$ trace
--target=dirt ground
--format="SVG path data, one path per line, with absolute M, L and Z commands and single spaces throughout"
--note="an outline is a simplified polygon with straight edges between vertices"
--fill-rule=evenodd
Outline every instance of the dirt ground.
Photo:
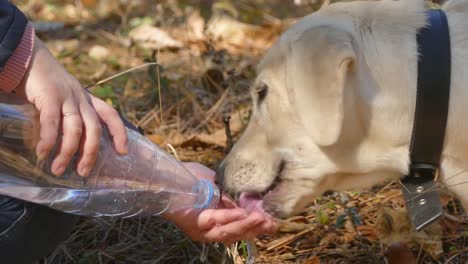
M 164 147 L 179 159 L 201 162 L 214 169 L 223 157 L 226 144 L 225 130 L 222 120 L 223 116 L 230 115 L 234 138 L 238 137 L 248 120 L 250 112 L 249 85 L 256 75 L 255 67 L 261 56 L 282 32 L 302 16 L 320 8 L 324 0 L 242 0 L 238 1 L 188 0 L 151 1 L 147 0 L 103 0 L 59 1 L 33 0 L 29 1 L 15 1 L 35 24 L 39 37 L 44 40 L 51 51 L 84 86 L 91 86 L 90 90 L 116 108 L 126 118 L 143 130 L 152 141 Z M 404 212 L 404 204 L 398 183 L 390 182 L 364 192 L 333 193 L 317 199 L 298 216 L 283 221 L 281 231 L 273 237 L 262 237 L 255 241 L 259 252 L 257 263 L 387 263 L 384 257 L 390 244 L 397 241 L 406 241 L 407 247 L 389 248 L 394 256 L 403 256 L 405 252 L 411 251 L 419 263 L 464 263 L 468 258 L 465 241 L 467 222 L 457 201 L 447 193 L 442 196 L 448 216 L 424 232 L 413 232 Z M 131 219 L 83 218 L 68 239 L 40 263 L 70 263 L 89 264 L 100 263 L 199 263 L 204 246 L 187 238 L 171 224 L 158 217 L 146 218 L 137 217 Z M 209 255 L 205 263 L 242 263 L 246 256 L 245 242 L 230 247 L 228 257 L 223 257 L 226 247 L 218 245 L 205 245 Z M 157 62 L 159 66 L 147 65 L 95 85 L 100 81 L 121 72 L 152 62 Z

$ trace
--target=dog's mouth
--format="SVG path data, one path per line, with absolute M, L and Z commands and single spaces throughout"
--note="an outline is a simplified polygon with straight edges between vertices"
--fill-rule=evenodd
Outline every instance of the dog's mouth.
M 238 200 L 239 206 L 245 209 L 250 212 L 256 211 L 263 213 L 267 213 L 272 216 L 276 216 L 277 208 L 269 204 L 266 205 L 265 197 L 268 196 L 274 195 L 279 186 L 283 183 L 281 177 L 284 171 L 285 166 L 285 162 L 281 162 L 278 172 L 274 180 L 270 186 L 262 192 L 245 192 L 241 193 Z

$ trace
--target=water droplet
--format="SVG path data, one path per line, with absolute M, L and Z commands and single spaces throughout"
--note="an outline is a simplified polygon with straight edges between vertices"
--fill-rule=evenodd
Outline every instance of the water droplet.
M 245 264 L 255 264 L 256 262 L 257 249 L 254 241 L 246 241 L 247 254 L 247 258 Z
M 200 256 L 200 262 L 202 263 L 206 263 L 206 262 L 208 258 L 208 248 L 205 243 L 204 245 L 203 243 L 202 248 L 202 250 Z
M 221 245 L 217 242 L 216 242 L 212 245 L 216 248 L 219 248 L 220 246 Z M 218 226 L 218 225 L 217 224 L 217 226 Z
M 224 248 L 223 251 L 222 255 L 221 264 L 226 264 L 227 262 L 227 248 Z

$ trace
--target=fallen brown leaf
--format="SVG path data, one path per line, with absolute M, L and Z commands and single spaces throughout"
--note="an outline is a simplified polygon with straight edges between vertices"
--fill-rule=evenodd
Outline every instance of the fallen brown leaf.
M 99 45 L 93 45 L 90 49 L 88 53 L 88 55 L 92 58 L 96 60 L 101 61 L 108 57 L 110 53 L 110 52 L 106 47 Z
M 129 32 L 129 37 L 141 46 L 147 48 L 155 49 L 176 48 L 180 48 L 184 45 L 181 42 L 175 39 L 171 36 L 165 31 L 159 28 L 146 24 L 142 24 Z
M 317 256 L 316 256 L 312 257 L 313 258 L 307 260 L 304 262 L 302 263 L 307 264 L 320 264 L 321 262 L 319 257 Z
M 231 50 L 240 47 L 245 50 L 264 50 L 271 46 L 272 44 L 280 34 L 287 26 L 280 22 L 271 23 L 262 25 L 261 26 L 244 23 L 225 15 L 218 15 L 210 19 L 207 26 L 207 33 L 211 38 L 213 40 L 221 44 L 226 48 Z

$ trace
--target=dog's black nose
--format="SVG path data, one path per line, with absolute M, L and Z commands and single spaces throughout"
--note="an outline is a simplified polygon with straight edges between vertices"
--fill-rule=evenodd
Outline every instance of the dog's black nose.
M 225 164 L 223 161 L 218 167 L 216 172 L 215 179 L 214 178 L 215 184 L 216 184 L 221 188 L 222 188 L 224 177 L 225 168 Z

